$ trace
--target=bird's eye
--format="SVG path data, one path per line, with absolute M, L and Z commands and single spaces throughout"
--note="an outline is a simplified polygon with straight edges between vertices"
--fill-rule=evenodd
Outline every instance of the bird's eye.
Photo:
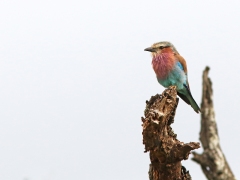
M 164 47 L 165 46 L 160 46 L 159 49 L 163 49 Z

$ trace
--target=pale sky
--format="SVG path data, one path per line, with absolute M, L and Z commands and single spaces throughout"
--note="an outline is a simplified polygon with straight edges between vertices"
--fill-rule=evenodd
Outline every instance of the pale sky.
M 239 134 L 240 85 L 239 80 L 240 59 L 239 55 L 240 39 L 240 1 L 172 1 L 152 0 L 146 1 L 138 0 L 116 1 L 104 0 L 100 1 L 94 0 L 84 1 L 70 0 L 66 1 L 0 0 L 0 161 L 0 180 L 7 180 L 144 180 L 148 179 L 149 153 L 143 153 L 141 118 L 143 114 L 146 100 L 157 93 L 161 93 L 164 89 L 157 81 L 151 66 L 151 60 L 150 53 L 142 50 L 159 41 L 169 41 L 173 43 L 181 55 L 187 60 L 189 81 L 194 99 L 200 104 L 201 96 L 202 72 L 206 65 L 210 66 L 210 76 L 213 82 L 215 111 L 222 149 L 237 179 L 240 179 Z M 187 143 L 191 141 L 199 142 L 200 122 L 200 116 L 194 112 L 190 106 L 180 100 L 175 118 L 175 122 L 172 126 L 180 141 Z M 183 163 L 194 180 L 201 180 L 206 179 L 201 170 L 199 165 L 189 159 Z M 202 152 L 201 148 L 196 152 Z

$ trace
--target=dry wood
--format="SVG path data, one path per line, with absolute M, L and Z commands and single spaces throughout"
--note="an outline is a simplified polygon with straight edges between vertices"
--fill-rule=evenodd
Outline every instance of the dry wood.
M 145 118 L 142 117 L 143 135 L 143 143 L 145 146 L 145 152 L 150 152 L 150 160 L 151 162 L 149 172 L 149 180 L 189 180 L 192 178 L 187 170 L 181 165 L 181 161 L 188 159 L 191 150 L 198 149 L 201 145 L 197 142 L 183 143 L 176 139 L 176 135 L 170 126 L 174 120 L 175 113 L 178 103 L 176 88 L 175 86 L 171 86 L 162 93 L 162 95 L 158 95 L 152 96 L 150 100 L 146 102 Z
M 193 153 L 194 157 L 191 159 L 193 160 L 201 165 L 201 167 L 206 177 L 210 180 L 236 180 L 231 170 L 221 149 L 219 139 L 217 127 L 213 105 L 213 95 L 212 84 L 210 78 L 208 78 L 209 67 L 206 67 L 203 73 L 203 86 L 201 110 L 202 111 L 201 116 L 201 123 L 200 140 L 202 144 L 204 151 L 202 154 Z

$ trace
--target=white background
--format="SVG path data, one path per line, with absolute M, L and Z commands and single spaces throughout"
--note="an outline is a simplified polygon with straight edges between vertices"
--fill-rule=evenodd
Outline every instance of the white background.
M 202 72 L 206 65 L 210 66 L 210 76 L 213 82 L 215 110 L 222 149 L 237 179 L 240 179 L 239 134 L 239 127 L 240 87 L 239 83 L 240 51 L 240 1 L 193 1 L 133 0 L 113 1 L 109 0 L 67 1 L 46 0 L 38 1 L 0 0 L 0 180 L 7 180 L 144 180 L 148 179 L 148 170 L 149 160 L 148 153 L 143 153 L 141 119 L 145 106 L 145 101 L 157 93 L 161 93 L 165 89 L 158 84 L 151 66 L 151 54 L 142 50 L 156 42 L 166 40 L 172 42 L 188 64 L 189 81 L 194 98 L 200 105 L 201 95 Z M 200 116 L 194 112 L 192 108 L 180 100 L 173 128 L 178 135 L 178 139 L 184 142 L 198 141 L 200 128 Z M 199 166 L 190 159 L 182 163 L 189 170 L 194 180 L 206 179 Z M 202 153 L 202 148 L 197 151 Z

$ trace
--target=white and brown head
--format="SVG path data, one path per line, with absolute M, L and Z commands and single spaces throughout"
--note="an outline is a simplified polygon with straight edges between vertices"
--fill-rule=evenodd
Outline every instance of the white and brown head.
M 168 52 L 172 52 L 178 54 L 179 54 L 177 50 L 176 49 L 173 44 L 167 41 L 161 41 L 163 42 L 158 42 L 153 44 L 152 46 L 145 49 L 144 50 L 144 51 L 148 51 L 151 52 L 152 56 L 154 57 L 158 55 L 159 54 Z

